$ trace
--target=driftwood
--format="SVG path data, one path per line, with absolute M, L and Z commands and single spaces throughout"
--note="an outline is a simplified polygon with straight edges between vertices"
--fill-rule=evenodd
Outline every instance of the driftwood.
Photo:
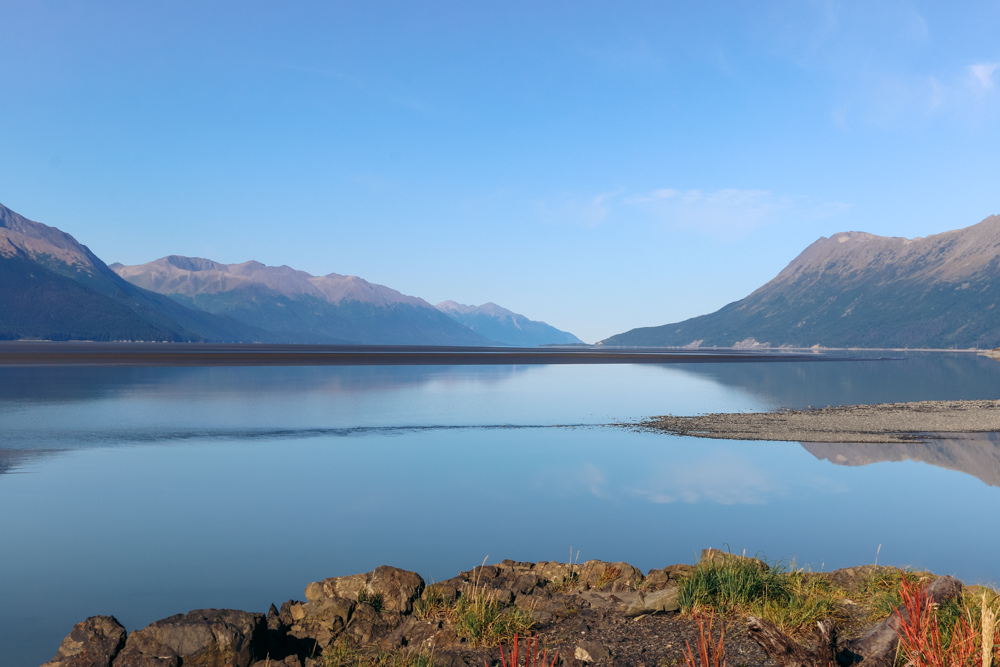
M 805 648 L 768 621 L 752 616 L 747 619 L 749 634 L 780 667 L 822 667 L 839 665 L 843 667 L 863 663 L 864 667 L 891 666 L 895 660 L 898 643 L 897 631 L 901 620 L 907 616 L 904 608 L 898 606 L 891 615 L 860 637 L 846 642 L 841 647 L 837 646 L 835 625 L 832 619 L 825 619 L 817 624 L 814 645 Z M 926 590 L 931 602 L 937 604 L 959 597 L 963 586 L 961 582 L 949 576 L 942 576 L 934 580 Z
M 804 647 L 779 630 L 773 623 L 755 616 L 751 616 L 747 619 L 749 634 L 780 667 L 834 667 L 836 663 L 836 628 L 833 619 L 828 618 L 817 623 L 814 645 L 810 647 Z

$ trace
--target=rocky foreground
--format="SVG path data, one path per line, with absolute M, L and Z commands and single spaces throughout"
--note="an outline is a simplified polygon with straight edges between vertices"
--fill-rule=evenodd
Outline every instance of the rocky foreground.
M 1000 400 L 957 400 L 953 401 L 926 401 L 903 403 L 840 406 L 803 410 L 784 410 L 760 413 L 716 413 L 694 416 L 657 416 L 628 426 L 686 436 L 725 439 L 839 443 L 904 443 L 932 439 L 946 433 L 975 433 L 1000 432 Z
M 383 565 L 368 573 L 326 579 L 306 586 L 305 601 L 290 600 L 264 614 L 235 610 L 197 610 L 163 619 L 129 634 L 113 616 L 94 616 L 76 625 L 46 667 L 338 667 L 349 665 L 428 665 L 428 660 L 413 662 L 413 656 L 423 656 L 438 667 L 473 667 L 499 665 L 500 655 L 494 641 L 468 632 L 471 626 L 449 613 L 463 597 L 497 601 L 507 616 L 522 619 L 522 634 L 537 633 L 550 658 L 558 651 L 557 666 L 662 667 L 684 663 L 685 643 L 695 644 L 698 634 L 695 621 L 678 613 L 680 581 L 696 569 L 691 565 L 674 565 L 643 574 L 629 563 L 592 561 L 580 565 L 553 562 L 525 563 L 507 560 L 497 565 L 484 565 L 428 587 L 419 574 Z M 775 665 L 739 622 L 731 625 L 726 641 L 730 665 Z M 895 637 L 891 629 L 865 621 L 841 629 L 844 638 L 861 637 L 843 646 L 863 647 L 875 637 Z M 866 566 L 810 576 L 824 577 L 845 590 L 856 589 L 873 571 L 890 569 Z M 702 563 L 721 563 L 737 557 L 712 549 L 702 552 Z M 962 585 L 949 577 L 941 577 L 956 586 Z

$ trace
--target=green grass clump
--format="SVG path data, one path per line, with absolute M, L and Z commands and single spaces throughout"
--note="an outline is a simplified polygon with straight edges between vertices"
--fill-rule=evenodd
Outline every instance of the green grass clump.
M 758 560 L 731 558 L 720 564 L 709 562 L 700 564 L 689 578 L 682 581 L 679 593 L 679 603 L 683 612 L 713 610 L 722 614 L 735 613 L 755 615 L 770 621 L 783 630 L 794 631 L 807 627 L 824 618 L 841 616 L 836 602 L 844 593 L 826 580 L 800 572 L 788 572 L 781 564 L 763 565 Z
M 528 612 L 501 600 L 497 591 L 474 585 L 465 590 L 448 613 L 459 635 L 466 638 L 474 646 L 495 646 L 503 642 L 511 642 L 516 634 L 526 634 L 535 623 L 533 616 Z
M 381 612 L 384 605 L 384 600 L 382 594 L 368 591 L 365 587 L 358 590 L 356 602 L 359 604 L 368 604 L 377 612 Z

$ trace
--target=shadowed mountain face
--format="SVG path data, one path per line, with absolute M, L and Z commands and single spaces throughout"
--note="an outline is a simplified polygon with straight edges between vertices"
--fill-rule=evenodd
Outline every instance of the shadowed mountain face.
M 284 266 L 272 267 L 254 261 L 228 265 L 201 258 L 191 258 L 173 255 L 138 266 L 111 265 L 117 274 L 135 285 L 170 297 L 180 303 L 210 313 L 227 316 L 246 324 L 299 337 L 314 343 L 335 343 L 443 345 L 490 345 L 490 341 L 451 319 L 420 298 L 404 295 L 390 288 L 370 283 L 358 277 L 335 274 L 316 276 Z
M 531 320 L 524 316 L 513 312 L 492 303 L 476 306 L 462 305 L 451 300 L 437 304 L 436 308 L 463 325 L 488 339 L 511 346 L 527 347 L 551 344 L 584 344 L 581 340 L 572 334 L 557 329 L 543 322 Z
M 674 324 L 632 330 L 601 342 L 608 345 L 677 346 L 692 344 L 730 346 L 749 338 L 775 346 L 879 347 L 992 348 L 1000 343 L 1000 216 L 991 216 L 975 226 L 916 239 L 882 237 L 860 232 L 840 233 L 815 241 L 770 282 L 743 299 L 712 313 Z
M 982 433 L 978 434 L 957 434 L 952 438 L 900 444 L 806 443 L 801 443 L 802 447 L 817 458 L 839 465 L 850 466 L 859 466 L 882 462 L 917 461 L 938 467 L 962 472 L 976 477 L 988 485 L 1000 488 L 1000 433 Z
M 32 221 L 0 205 L 0 339 L 37 338 L 59 340 L 136 340 L 159 341 L 227 340 L 253 342 L 261 341 L 267 333 L 231 320 L 188 309 L 167 298 L 138 288 L 121 279 L 85 246 L 58 229 Z

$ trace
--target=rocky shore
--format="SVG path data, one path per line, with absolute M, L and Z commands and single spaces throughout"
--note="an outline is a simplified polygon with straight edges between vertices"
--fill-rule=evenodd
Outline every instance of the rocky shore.
M 46 667 L 341 667 L 371 665 L 389 667 L 472 667 L 500 665 L 498 627 L 538 636 L 550 659 L 557 652 L 556 666 L 663 667 L 684 663 L 683 651 L 688 641 L 695 645 L 699 628 L 689 615 L 679 614 L 681 581 L 695 573 L 696 566 L 677 564 L 643 574 L 628 563 L 592 561 L 581 564 L 550 562 L 528 563 L 506 560 L 499 564 L 479 566 L 448 580 L 428 585 L 419 574 L 383 565 L 368 573 L 326 579 L 306 586 L 304 601 L 290 600 L 263 613 L 214 609 L 198 610 L 165 618 L 129 634 L 113 616 L 94 616 L 76 624 Z M 732 621 L 725 643 L 731 664 L 750 667 L 775 664 L 749 635 L 744 623 Z M 810 575 L 846 591 L 857 589 L 874 574 L 891 569 L 865 566 Z M 841 640 L 878 633 L 878 626 L 857 613 L 858 605 L 844 598 L 842 619 L 855 619 L 841 628 Z M 731 559 L 752 560 L 711 549 L 703 551 L 700 564 L 714 567 Z M 500 612 L 479 628 L 474 622 L 489 605 Z M 756 567 L 769 567 L 753 560 Z
M 656 416 L 635 424 L 622 424 L 635 428 L 688 436 L 724 439 L 841 443 L 896 443 L 917 442 L 942 437 L 937 434 L 1000 432 L 1000 400 L 957 400 L 841 406 L 802 410 L 784 410 L 760 413 L 716 413 L 694 416 Z

